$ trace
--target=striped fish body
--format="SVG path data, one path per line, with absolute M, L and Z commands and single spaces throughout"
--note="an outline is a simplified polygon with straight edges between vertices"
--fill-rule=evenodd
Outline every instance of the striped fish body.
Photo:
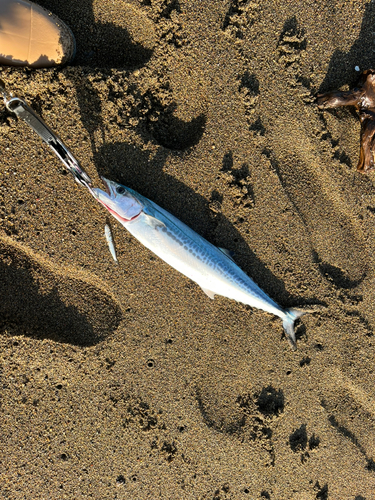
M 285 315 L 284 311 L 246 274 L 242 271 L 234 261 L 222 250 L 210 243 L 172 215 L 149 200 L 143 200 L 145 208 L 139 216 L 125 225 L 129 232 L 151 251 L 178 271 L 198 284 L 208 296 L 212 297 L 217 294 L 269 312 L 281 317 Z
M 215 294 L 220 295 L 263 310 L 278 316 L 283 320 L 283 325 L 290 343 L 295 349 L 294 321 L 304 313 L 293 309 L 287 310 L 283 309 L 264 292 L 247 274 L 243 272 L 225 251 L 213 245 L 171 214 L 150 200 L 132 190 L 104 178 L 108 193 L 98 189 L 93 189 L 93 194 L 124 226 L 133 236 L 154 253 L 174 268 L 198 284 L 209 297 L 214 298 Z

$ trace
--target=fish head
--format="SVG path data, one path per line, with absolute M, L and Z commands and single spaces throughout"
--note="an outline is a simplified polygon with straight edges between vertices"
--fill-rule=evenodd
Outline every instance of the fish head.
M 102 177 L 102 180 L 105 186 L 105 191 L 97 188 L 91 188 L 91 192 L 93 195 L 119 222 L 124 223 L 128 222 L 136 218 L 143 210 L 144 206 L 127 187 Z

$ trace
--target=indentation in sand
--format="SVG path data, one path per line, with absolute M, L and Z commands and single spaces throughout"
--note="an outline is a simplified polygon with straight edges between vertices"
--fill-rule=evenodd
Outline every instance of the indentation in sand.
M 367 391 L 354 382 L 339 369 L 329 370 L 322 391 L 322 398 L 321 403 L 323 407 L 327 412 L 327 417 L 329 422 L 339 435 L 351 442 L 365 458 L 364 466 L 370 472 L 375 473 L 375 401 Z
M 80 345 L 92 345 L 104 339 L 117 328 L 122 318 L 121 308 L 110 292 L 105 289 L 105 284 L 87 274 L 71 268 L 61 268 L 40 255 L 36 254 L 28 248 L 5 236 L 0 236 L 0 295 L 2 299 L 0 303 L 1 330 L 7 332 L 11 329 L 18 335 L 23 333 L 37 338 L 50 338 L 57 341 Z
M 274 164 L 282 186 L 309 231 L 312 246 L 319 259 L 325 266 L 325 270 L 336 269 L 335 274 L 341 276 L 339 281 L 344 285 L 344 278 L 348 283 L 362 280 L 366 272 L 366 264 L 362 254 L 365 247 L 365 240 L 362 229 L 353 216 L 350 205 L 330 175 L 328 170 L 325 166 L 318 162 L 314 153 L 315 148 L 307 133 L 302 129 L 299 122 L 289 117 L 288 123 L 282 119 L 275 120 L 274 147 L 276 158 Z M 282 137 L 277 131 L 283 130 Z

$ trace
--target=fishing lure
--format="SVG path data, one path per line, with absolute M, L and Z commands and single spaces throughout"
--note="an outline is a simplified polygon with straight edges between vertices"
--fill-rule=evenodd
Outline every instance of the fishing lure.
M 110 226 L 108 225 L 110 224 L 106 224 L 104 228 L 104 232 L 105 236 L 109 249 L 114 261 L 117 263 L 118 263 L 114 242 Z

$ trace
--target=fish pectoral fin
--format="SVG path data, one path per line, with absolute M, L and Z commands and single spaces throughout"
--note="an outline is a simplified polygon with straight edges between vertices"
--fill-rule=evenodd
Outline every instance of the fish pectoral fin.
M 234 253 L 224 248 L 220 247 L 217 248 L 225 255 L 233 261 L 234 261 L 233 257 Z
M 166 227 L 164 223 L 158 219 L 144 212 L 143 214 L 144 216 L 144 220 L 146 224 L 155 229 L 158 228 L 164 228 Z
M 205 288 L 201 286 L 201 288 L 203 291 L 209 298 L 214 299 L 215 295 L 215 293 L 210 290 Z

